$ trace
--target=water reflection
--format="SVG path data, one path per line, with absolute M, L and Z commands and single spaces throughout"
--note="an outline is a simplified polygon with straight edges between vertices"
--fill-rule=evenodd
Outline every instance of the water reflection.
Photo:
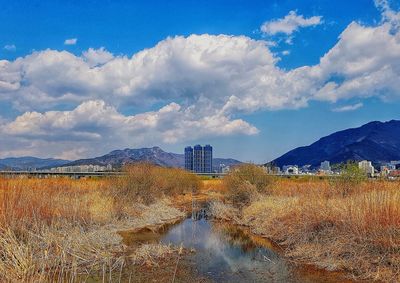
M 123 235 L 125 244 L 129 246 L 145 242 L 161 242 L 178 246 L 182 245 L 189 249 L 193 247 L 196 251 L 191 258 L 199 274 L 215 282 L 296 282 L 309 283 L 322 282 L 326 283 L 351 282 L 343 279 L 343 274 L 319 270 L 304 266 L 296 267 L 291 264 L 277 252 L 277 248 L 266 239 L 252 235 L 249 231 L 228 223 L 214 221 L 209 213 L 207 204 L 196 203 L 191 216 L 187 219 L 172 226 L 167 226 L 162 230 L 156 233 L 151 230 L 145 230 L 138 233 L 128 233 Z
M 165 243 L 171 243 L 175 245 L 183 244 L 186 248 L 193 248 L 197 250 L 194 259 L 199 272 L 209 278 L 219 282 L 294 282 L 290 276 L 290 270 L 286 263 L 279 256 L 271 250 L 258 245 L 247 235 L 241 230 L 226 224 L 210 221 L 206 210 L 201 210 L 190 218 L 172 228 L 162 237 L 161 241 Z

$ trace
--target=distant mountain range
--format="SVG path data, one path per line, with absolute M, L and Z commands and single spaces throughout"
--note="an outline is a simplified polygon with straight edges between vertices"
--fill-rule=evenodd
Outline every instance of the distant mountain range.
M 73 161 L 57 159 L 44 159 L 33 157 L 23 157 L 0 159 L 0 170 L 9 169 L 17 170 L 48 169 L 54 167 L 82 165 L 100 165 L 105 166 L 109 164 L 116 168 L 123 166 L 125 164 L 134 163 L 142 161 L 146 161 L 164 167 L 184 167 L 184 154 L 179 154 L 166 152 L 158 147 L 153 147 L 151 148 L 129 149 L 119 150 L 115 150 L 105 155 L 98 157 Z M 236 159 L 213 158 L 213 165 L 216 170 L 221 163 L 229 166 L 242 163 Z
M 33 157 L 12 157 L 10 158 L 0 159 L 0 170 L 8 169 L 17 170 L 28 170 L 37 169 L 45 167 L 56 167 L 64 165 L 70 162 L 69 160 L 55 159 L 52 158 L 44 159 Z
M 179 154 L 167 152 L 163 151 L 160 147 L 153 147 L 151 148 L 129 149 L 129 148 L 122 150 L 115 150 L 105 155 L 99 157 L 87 159 L 82 159 L 71 162 L 65 165 L 69 166 L 78 165 L 86 165 L 90 164 L 97 165 L 101 165 L 105 166 L 110 163 L 114 167 L 119 167 L 125 164 L 133 163 L 143 161 L 151 162 L 151 163 L 165 167 L 177 167 L 184 168 L 184 154 Z M 224 164 L 230 166 L 241 163 L 240 161 L 234 159 L 214 158 L 213 161 L 213 165 L 216 169 L 220 164 Z
M 331 162 L 331 164 L 345 162 L 349 160 L 359 161 L 360 160 L 368 160 L 377 165 L 386 162 L 394 160 L 400 160 L 400 121 L 394 120 L 387 122 L 382 122 L 374 121 L 357 128 L 348 129 L 334 133 L 319 140 L 308 146 L 299 147 L 290 151 L 271 162 L 274 164 L 281 167 L 284 165 L 297 165 L 301 166 L 309 164 L 315 167 L 319 166 L 321 162 L 326 160 Z
M 372 161 L 375 165 L 394 160 L 400 160 L 400 121 L 394 120 L 387 122 L 382 122 L 374 121 L 357 128 L 348 129 L 334 133 L 319 140 L 308 146 L 300 147 L 292 150 L 271 162 L 280 167 L 284 165 L 311 165 L 313 168 L 319 166 L 322 161 L 328 160 L 332 164 L 345 162 L 349 160 L 367 160 Z M 184 155 L 164 151 L 158 147 L 147 148 L 115 150 L 105 155 L 98 157 L 73 161 L 58 159 L 44 159 L 33 157 L 25 157 L 0 159 L 0 170 L 9 169 L 18 170 L 41 169 L 45 169 L 53 167 L 79 165 L 106 165 L 110 164 L 114 167 L 119 167 L 125 164 L 146 161 L 165 167 L 184 167 Z M 241 163 L 240 161 L 233 159 L 213 158 L 213 164 L 216 170 L 221 163 L 230 166 Z

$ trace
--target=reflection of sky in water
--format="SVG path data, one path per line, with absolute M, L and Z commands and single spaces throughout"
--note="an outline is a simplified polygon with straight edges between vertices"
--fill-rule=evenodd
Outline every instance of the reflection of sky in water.
M 236 282 L 240 281 L 247 282 L 259 282 L 262 277 L 262 282 L 293 282 L 293 278 L 289 277 L 289 272 L 288 267 L 283 260 L 271 250 L 264 248 L 255 246 L 250 239 L 234 230 L 225 229 L 212 222 L 203 219 L 196 221 L 187 218 L 186 220 L 172 228 L 163 237 L 161 241 L 165 243 L 171 243 L 175 245 L 183 244 L 184 248 L 196 248 L 196 253 L 194 257 L 198 270 L 204 275 L 219 282 L 223 281 Z

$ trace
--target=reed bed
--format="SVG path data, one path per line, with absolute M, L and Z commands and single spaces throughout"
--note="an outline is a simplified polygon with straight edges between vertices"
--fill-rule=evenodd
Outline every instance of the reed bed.
M 24 178 L 10 179 L 0 179 L 0 282 L 49 282 L 84 281 L 94 275 L 110 280 L 130 264 L 135 264 L 145 261 L 147 255 L 151 261 L 162 258 L 162 254 L 168 255 L 175 250 L 171 247 L 159 246 L 156 254 L 154 248 L 148 253 L 142 253 L 147 247 L 138 247 L 134 250 L 125 246 L 118 232 L 122 230 L 134 230 L 142 227 L 162 225 L 172 219 L 184 217 L 184 213 L 172 207 L 170 199 L 176 195 L 196 190 L 199 183 L 196 177 L 181 170 L 173 169 L 164 169 L 147 164 L 138 164 L 126 168 L 128 173 L 126 177 L 105 179 L 85 179 L 75 180 L 67 178 L 33 179 Z
M 385 282 L 400 282 L 400 182 L 396 181 L 372 180 L 360 180 L 354 183 L 350 187 L 346 180 L 292 180 L 284 179 L 267 182 L 264 190 L 258 190 L 253 184 L 254 176 L 248 179 L 243 178 L 243 185 L 251 188 L 253 192 L 250 196 L 246 196 L 246 203 L 238 205 L 229 194 L 237 194 L 238 190 L 234 189 L 229 192 L 226 204 L 218 203 L 213 205 L 214 213 L 224 218 L 228 217 L 237 223 L 250 226 L 254 232 L 270 239 L 284 247 L 286 255 L 299 262 L 312 264 L 328 270 L 346 271 L 350 277 L 361 279 Z

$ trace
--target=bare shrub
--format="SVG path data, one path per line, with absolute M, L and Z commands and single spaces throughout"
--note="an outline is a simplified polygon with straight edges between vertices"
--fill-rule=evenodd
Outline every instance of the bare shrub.
M 330 180 L 331 189 L 333 190 L 333 193 L 339 194 L 345 197 L 354 192 L 360 185 L 362 183 L 367 180 L 366 174 L 359 168 L 357 163 L 348 161 L 350 162 L 340 166 L 341 170 L 341 174 L 338 177 L 332 178 Z
M 252 199 L 259 193 L 268 194 L 272 180 L 270 176 L 267 175 L 263 168 L 260 167 L 253 164 L 245 164 L 235 167 L 223 180 L 224 184 L 227 189 L 227 198 L 232 202 L 235 207 L 241 208 L 249 204 Z
M 158 198 L 165 196 L 172 196 L 189 193 L 197 191 L 200 186 L 200 181 L 197 176 L 181 169 L 171 168 L 165 168 L 153 165 L 149 163 L 136 163 L 138 164 L 129 165 L 124 168 L 124 170 L 127 174 L 119 179 L 118 180 L 114 179 L 113 184 L 108 192 L 118 201 L 125 203 L 141 202 L 145 204 L 151 204 Z

